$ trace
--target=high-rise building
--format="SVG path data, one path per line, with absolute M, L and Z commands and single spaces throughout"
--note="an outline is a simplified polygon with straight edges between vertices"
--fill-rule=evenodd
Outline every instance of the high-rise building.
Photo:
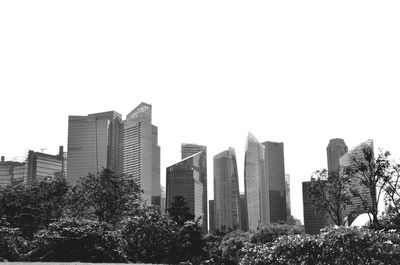
M 209 200 L 209 232 L 211 233 L 215 232 L 216 229 L 215 224 L 215 205 L 214 200 Z
M 123 133 L 123 173 L 133 177 L 137 182 L 143 191 L 143 199 L 149 203 L 160 206 L 161 200 L 160 177 L 160 148 L 158 145 L 158 128 L 152 124 L 152 106 L 146 103 L 142 103 L 128 114 L 124 122 Z
M 291 216 L 291 212 L 290 195 L 290 176 L 289 174 L 285 174 L 285 185 L 286 203 L 286 212 L 287 219 L 288 221 Z
M 202 152 L 200 152 L 182 160 L 179 162 L 167 168 L 166 177 L 166 209 L 170 208 L 176 196 L 180 196 L 184 197 L 190 213 L 195 216 L 195 218 L 201 217 L 200 221 L 202 224 L 204 232 L 207 232 L 207 224 L 208 220 L 205 218 L 206 214 L 204 211 L 203 199 L 204 189 L 204 184 L 201 180 L 200 172 Z
M 242 193 L 241 192 L 239 197 L 240 201 L 240 210 L 241 230 L 246 231 L 250 230 L 249 229 L 248 222 L 247 205 L 246 194 Z
M 354 175 L 350 176 L 350 185 L 353 190 L 357 190 L 358 196 L 351 196 L 351 204 L 346 206 L 346 207 L 342 213 L 343 217 L 348 217 L 347 224 L 350 225 L 355 219 L 359 215 L 365 212 L 365 204 L 370 205 L 372 204 L 371 196 L 369 190 L 365 185 L 361 183 L 363 176 L 356 176 L 362 173 L 357 173 Z M 346 174 L 346 167 L 357 167 L 362 164 L 368 167 L 368 163 L 366 160 L 364 150 L 371 152 L 373 158 L 374 153 L 373 140 L 370 139 L 366 141 L 353 148 L 342 156 L 340 157 L 339 162 L 342 174 Z
M 284 144 L 281 142 L 271 142 L 267 141 L 263 143 L 265 154 L 265 169 L 266 177 L 268 181 L 269 197 L 270 221 L 272 223 L 287 222 L 286 204 L 285 181 L 284 156 Z
M 245 190 L 247 205 L 248 222 L 249 230 L 252 231 L 262 226 L 270 223 L 270 213 L 269 190 L 269 185 L 265 170 L 265 148 L 250 132 L 247 139 L 245 155 L 244 176 Z
M 235 151 L 232 147 L 228 150 L 224 151 L 214 156 L 214 191 L 215 219 L 215 228 L 223 230 L 228 229 L 239 229 L 241 224 L 240 217 L 240 207 L 239 190 L 238 175 Z
M 335 138 L 330 140 L 328 145 L 326 149 L 327 151 L 328 172 L 330 172 L 334 170 L 339 170 L 340 165 L 339 164 L 339 160 L 341 156 L 348 152 L 348 148 L 343 139 L 337 138 Z
M 317 234 L 319 233 L 321 228 L 325 227 L 328 223 L 327 213 L 323 212 L 317 212 L 309 196 L 309 190 L 311 183 L 311 181 L 307 181 L 302 183 L 303 205 L 303 210 L 304 222 L 305 232 L 309 234 Z
M 67 180 L 70 184 L 75 185 L 79 178 L 86 176 L 90 173 L 95 175 L 104 168 L 109 168 L 118 174 L 122 173 L 122 133 L 123 125 L 121 115 L 113 110 L 108 112 L 90 114 L 87 116 L 69 116 L 68 129 L 68 157 Z
M 201 152 L 200 157 L 200 169 L 199 167 L 200 175 L 200 180 L 203 184 L 203 209 L 204 217 L 203 215 L 204 223 L 203 221 L 204 231 L 208 231 L 208 206 L 207 208 L 208 203 L 207 180 L 207 147 L 202 145 L 195 144 L 183 143 L 181 146 L 181 158 L 184 159 L 188 157 L 198 153 Z

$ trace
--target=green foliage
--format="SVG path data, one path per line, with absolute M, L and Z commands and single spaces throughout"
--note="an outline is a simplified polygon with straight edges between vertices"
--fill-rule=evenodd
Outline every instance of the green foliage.
M 221 264 L 229 265 L 230 264 L 237 264 L 243 254 L 241 250 L 245 245 L 247 243 L 250 241 L 250 234 L 247 232 L 238 231 L 234 231 L 224 236 L 222 241 L 219 247 L 219 249 L 221 252 Z
M 176 222 L 179 226 L 183 226 L 186 221 L 193 221 L 193 220 L 195 216 L 193 215 L 189 212 L 190 208 L 187 205 L 183 196 L 175 196 L 170 208 L 167 209 L 169 214 L 170 218 Z
M 157 209 L 150 207 L 142 209 L 141 214 L 131 217 L 130 217 L 123 221 L 123 226 L 122 233 L 127 243 L 126 252 L 129 260 L 133 262 L 137 262 L 139 261 L 149 263 L 166 263 L 169 259 L 169 253 L 176 241 L 178 228 L 175 222 L 163 215 L 161 215 Z
M 2 222 L 0 219 L 0 261 L 6 260 L 11 261 L 20 261 L 22 256 L 27 250 L 27 243 L 25 239 L 20 236 L 20 232 L 15 228 L 10 228 L 8 224 L 3 220 Z
M 50 225 L 49 228 L 36 234 L 33 243 L 35 247 L 27 256 L 28 261 L 63 262 L 107 262 L 111 263 L 122 262 L 126 262 L 127 260 L 124 255 L 123 249 L 124 243 L 120 231 L 115 229 L 108 224 L 89 220 L 67 219 L 63 219 Z
M 260 228 L 256 231 L 250 236 L 250 241 L 251 243 L 260 244 L 271 242 L 283 235 L 289 235 L 304 234 L 304 227 L 295 226 L 284 224 L 271 224 Z
M 5 188 L 0 190 L 0 216 L 2 216 L 15 228 L 19 228 L 25 238 L 31 239 L 35 232 L 46 227 L 52 222 L 60 218 L 66 204 L 69 187 L 64 179 L 59 178 L 51 179 L 50 178 L 43 181 L 33 183 L 32 185 L 27 186 L 23 185 L 17 186 L 8 186 Z
M 78 185 L 75 186 L 71 192 L 68 210 L 68 214 L 74 217 L 84 218 L 104 222 L 115 224 L 120 221 L 126 216 L 133 215 L 140 204 L 140 188 L 133 179 L 124 175 L 118 175 L 109 169 L 103 169 L 101 172 L 95 175 L 91 174 L 80 179 Z
M 302 264 L 306 265 L 317 264 L 398 264 L 400 257 L 400 235 L 396 233 L 370 230 L 366 228 L 345 228 L 343 227 L 337 228 L 332 227 L 325 230 L 324 229 L 320 235 L 312 236 L 305 234 L 284 236 L 270 243 L 259 245 L 248 245 L 243 248 L 245 255 L 239 263 L 243 265 L 252 264 Z

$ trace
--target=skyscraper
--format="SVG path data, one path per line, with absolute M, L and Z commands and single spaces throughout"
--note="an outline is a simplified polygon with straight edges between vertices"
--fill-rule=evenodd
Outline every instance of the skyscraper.
M 290 195 L 290 176 L 289 174 L 285 174 L 285 185 L 286 203 L 286 214 L 288 222 L 291 216 L 291 212 Z
M 118 174 L 122 172 L 122 130 L 123 126 L 120 114 L 114 111 L 97 113 L 86 116 L 69 116 L 68 129 L 68 155 L 67 180 L 70 184 L 75 185 L 80 177 L 86 176 L 90 173 L 95 174 L 105 168 L 109 168 Z
M 241 223 L 241 230 L 246 231 L 250 230 L 249 229 L 248 222 L 248 216 L 247 205 L 246 194 L 244 193 L 240 193 L 239 199 L 240 201 L 240 213 L 241 219 L 240 217 Z
M 215 208 L 214 212 L 215 224 L 215 229 L 239 229 L 241 224 L 240 219 L 240 209 L 239 188 L 237 167 L 235 151 L 232 147 L 228 150 L 224 151 L 214 156 L 214 202 Z
M 204 231 L 208 231 L 208 209 L 207 205 L 208 203 L 207 180 L 207 147 L 202 145 L 194 144 L 183 143 L 181 146 L 181 158 L 184 159 L 188 157 L 198 153 L 201 152 L 200 157 L 200 169 L 199 167 L 200 173 L 200 180 L 203 184 L 203 208 L 204 218 L 203 216 L 204 221 L 203 226 L 204 224 Z
M 203 199 L 204 189 L 204 185 L 200 178 L 200 172 L 202 152 L 200 152 L 182 160 L 179 162 L 167 168 L 166 177 L 166 197 L 167 209 L 170 208 L 173 201 L 176 196 L 183 196 L 191 214 L 195 216 L 195 218 L 201 217 L 201 221 L 204 231 L 207 232 L 207 224 L 208 220 L 205 218 L 206 214 L 204 211 Z
M 337 138 L 335 138 L 330 140 L 328 145 L 326 149 L 327 151 L 328 172 L 332 171 L 333 170 L 339 170 L 339 160 L 341 156 L 345 154 L 348 150 L 348 148 L 343 139 Z
M 244 176 L 245 190 L 247 205 L 248 222 L 249 230 L 254 230 L 259 227 L 270 223 L 269 185 L 266 175 L 265 168 L 265 149 L 264 145 L 260 144 L 256 138 L 250 133 L 249 134 L 247 140 L 245 155 Z
M 303 210 L 304 222 L 305 232 L 309 234 L 317 234 L 321 231 L 319 230 L 327 225 L 328 225 L 327 213 L 323 212 L 317 212 L 309 196 L 309 190 L 311 183 L 311 181 L 302 182 L 303 205 Z
M 137 182 L 143 191 L 143 199 L 149 203 L 160 206 L 161 200 L 160 177 L 160 148 L 158 145 L 158 128 L 152 124 L 152 106 L 146 103 L 142 103 L 126 116 L 123 127 L 123 173 L 133 177 Z
M 267 141 L 263 143 L 265 154 L 265 159 L 266 177 L 268 181 L 269 197 L 270 219 L 271 223 L 287 222 L 286 204 L 285 183 L 284 154 L 284 144 L 281 142 L 271 142 Z
M 211 233 L 215 232 L 216 228 L 215 227 L 215 201 L 213 200 L 209 200 L 209 232 Z

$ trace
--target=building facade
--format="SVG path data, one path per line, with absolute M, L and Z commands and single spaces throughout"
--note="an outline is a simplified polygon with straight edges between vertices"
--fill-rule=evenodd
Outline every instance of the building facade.
M 339 160 L 341 156 L 348 152 L 348 148 L 343 139 L 337 138 L 335 138 L 330 140 L 328 145 L 326 149 L 327 153 L 327 155 L 328 173 L 334 170 L 338 170 L 340 169 Z
M 207 224 L 208 220 L 205 218 L 206 214 L 204 211 L 203 199 L 204 189 L 204 183 L 201 182 L 200 173 L 202 151 L 182 160 L 179 162 L 167 168 L 166 177 L 166 209 L 170 208 L 176 196 L 180 196 L 184 197 L 190 213 L 195 216 L 195 219 L 199 218 L 203 228 L 204 232 L 207 232 Z
M 269 184 L 266 176 L 265 167 L 265 148 L 250 132 L 247 139 L 245 155 L 244 176 L 246 200 L 247 204 L 248 226 L 250 231 L 256 230 L 257 228 L 270 223 L 270 213 L 269 190 Z
M 309 189 L 311 185 L 311 181 L 302 182 L 303 205 L 303 210 L 304 224 L 305 232 L 308 234 L 319 234 L 321 228 L 325 227 L 328 223 L 327 213 L 323 212 L 317 212 L 315 207 L 314 207 L 310 198 L 309 197 Z
M 267 141 L 263 143 L 265 154 L 265 168 L 266 177 L 268 181 L 269 197 L 270 221 L 272 223 L 287 222 L 286 201 L 285 173 L 284 162 L 284 144 L 281 142 L 273 142 Z
M 240 198 L 240 210 L 241 230 L 246 231 L 250 230 L 249 229 L 248 222 L 248 216 L 247 205 L 246 194 L 244 193 L 240 193 L 239 200 Z
M 140 186 L 143 191 L 143 198 L 147 203 L 160 206 L 161 202 L 160 175 L 160 148 L 158 145 L 158 128 L 152 124 L 152 106 L 146 103 L 142 103 L 128 114 L 124 122 L 123 137 L 123 173 L 133 177 Z
M 121 115 L 113 110 L 109 112 L 97 113 L 86 116 L 69 116 L 68 127 L 68 156 L 67 181 L 73 185 L 77 184 L 78 179 L 89 174 L 96 174 L 104 168 L 109 168 L 118 174 L 122 173 L 122 133 L 123 125 Z
M 208 203 L 207 174 L 207 147 L 203 145 L 193 144 L 188 143 L 184 143 L 182 144 L 181 145 L 181 158 L 184 159 L 188 157 L 198 153 L 201 152 L 200 157 L 200 180 L 203 184 L 203 211 L 204 215 L 203 219 L 206 221 L 203 223 L 205 231 L 208 231 L 208 206 L 207 208 Z
M 285 174 L 285 186 L 286 204 L 286 212 L 287 219 L 288 221 L 291 216 L 291 211 L 290 194 L 290 176 L 289 174 Z
M 214 210 L 215 228 L 220 230 L 231 229 L 239 229 L 241 225 L 239 190 L 238 173 L 235 151 L 232 147 L 228 150 L 224 151 L 214 156 L 214 206 L 215 204 Z
M 215 205 L 214 200 L 209 200 L 209 232 L 212 233 L 216 231 L 215 222 Z

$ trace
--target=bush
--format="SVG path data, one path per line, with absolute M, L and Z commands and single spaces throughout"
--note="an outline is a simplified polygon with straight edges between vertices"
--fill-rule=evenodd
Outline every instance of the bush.
M 169 254 L 177 239 L 178 228 L 175 222 L 162 215 L 155 208 L 146 208 L 140 215 L 126 219 L 123 223 L 123 228 L 122 232 L 127 243 L 126 247 L 126 251 L 128 258 L 131 262 L 162 263 L 169 261 Z
M 8 227 L 5 223 L 0 224 L 0 262 L 5 260 L 10 261 L 20 261 L 22 256 L 27 250 L 27 241 L 21 237 L 18 229 Z
M 114 262 L 127 262 L 123 250 L 124 241 L 122 239 L 121 234 L 117 229 L 115 232 L 109 224 L 86 220 L 70 219 L 63 219 L 59 221 L 51 224 L 47 230 L 39 231 L 35 236 L 34 241 L 35 249 L 28 254 L 28 261 L 35 261 L 58 262 Z
M 277 238 L 284 235 L 289 235 L 304 234 L 304 229 L 303 227 L 295 226 L 284 224 L 270 224 L 260 228 L 251 235 L 250 240 L 251 243 L 260 244 L 271 242 L 275 240 Z
M 381 231 L 375 231 L 364 228 L 328 228 L 323 230 L 321 234 L 315 236 L 305 235 L 293 235 L 281 237 L 273 242 L 261 245 L 246 246 L 243 250 L 246 254 L 239 263 L 243 265 L 254 264 L 301 264 L 305 265 L 312 264 L 397 264 L 400 257 L 400 235 L 396 233 L 392 233 Z

